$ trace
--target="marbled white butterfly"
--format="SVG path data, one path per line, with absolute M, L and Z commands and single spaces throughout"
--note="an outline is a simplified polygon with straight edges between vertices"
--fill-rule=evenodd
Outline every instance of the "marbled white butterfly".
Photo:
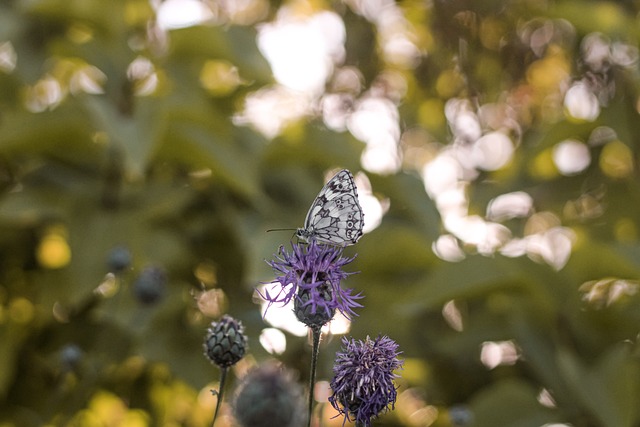
M 318 242 L 342 246 L 355 244 L 361 236 L 364 223 L 364 215 L 357 196 L 357 189 L 352 174 L 345 169 L 339 172 L 327 182 L 315 199 L 308 212 L 304 223 L 304 227 L 297 229 L 296 236 L 306 241 L 316 240 Z

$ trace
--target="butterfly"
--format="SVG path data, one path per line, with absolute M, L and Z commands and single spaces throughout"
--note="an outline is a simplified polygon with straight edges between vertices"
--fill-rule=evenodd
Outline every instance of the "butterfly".
M 314 239 L 318 242 L 341 246 L 354 245 L 363 234 L 364 216 L 362 209 L 358 201 L 357 190 L 353 176 L 348 170 L 344 169 L 339 172 L 328 181 L 318 194 L 307 213 L 303 228 L 298 228 L 296 232 L 297 237 L 308 242 Z

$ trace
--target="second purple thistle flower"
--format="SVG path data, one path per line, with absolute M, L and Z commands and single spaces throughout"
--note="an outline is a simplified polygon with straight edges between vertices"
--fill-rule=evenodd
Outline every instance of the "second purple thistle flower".
M 387 336 L 379 336 L 374 339 L 368 337 L 363 341 L 343 338 L 343 348 L 337 353 L 333 369 L 334 377 L 330 383 L 334 394 L 328 399 L 332 406 L 347 420 L 355 421 L 357 426 L 370 427 L 373 419 L 382 413 L 394 408 L 397 395 L 396 386 L 393 380 L 399 377 L 394 371 L 401 368 L 404 362 L 399 359 L 398 344 Z
M 269 304 L 278 303 L 285 305 L 293 300 L 295 314 L 300 321 L 310 327 L 320 327 L 332 319 L 336 310 L 340 311 L 344 316 L 350 319 L 356 314 L 352 309 L 363 306 L 355 300 L 362 298 L 360 293 L 353 295 L 353 289 L 342 289 L 341 281 L 354 273 L 346 272 L 341 268 L 353 261 L 354 257 L 348 258 L 342 256 L 343 248 L 329 245 L 318 244 L 314 239 L 309 244 L 299 243 L 292 244 L 292 252 L 287 252 L 282 245 L 273 261 L 266 261 L 276 272 L 274 295 L 267 290 L 261 295 Z

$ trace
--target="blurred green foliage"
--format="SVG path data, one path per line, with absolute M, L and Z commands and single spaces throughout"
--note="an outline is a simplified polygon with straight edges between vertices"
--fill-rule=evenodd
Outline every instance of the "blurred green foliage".
M 399 343 L 406 361 L 396 410 L 380 420 L 380 425 L 537 427 L 558 422 L 577 427 L 630 427 L 640 425 L 640 349 L 637 341 L 640 322 L 640 237 L 638 3 L 629 1 L 404 1 L 390 4 L 401 13 L 419 56 L 411 63 L 393 62 L 383 52 L 382 22 L 364 14 L 361 2 L 246 2 L 265 12 L 249 20 L 217 10 L 218 22 L 167 31 L 157 28 L 154 8 L 145 0 L 8 0 L 0 3 L 0 424 L 22 426 L 51 425 L 208 425 L 216 399 L 207 392 L 219 374 L 202 356 L 202 341 L 210 319 L 228 311 L 245 323 L 251 343 L 251 360 L 259 363 L 270 357 L 257 341 L 265 325 L 252 295 L 255 286 L 273 277 L 265 263 L 289 237 L 286 233 L 264 233 L 268 228 L 301 226 L 307 207 L 321 186 L 324 171 L 340 166 L 359 171 L 364 145 L 348 132 L 330 131 L 316 115 L 290 124 L 272 141 L 234 119 L 251 93 L 275 83 L 269 65 L 256 46 L 259 23 L 275 19 L 279 7 L 291 7 L 303 15 L 330 9 L 344 20 L 346 31 L 344 66 L 359 70 L 362 98 L 373 88 L 397 104 L 404 133 L 397 149 L 404 158 L 401 171 L 388 175 L 368 173 L 375 196 L 390 203 L 381 225 L 346 252 L 358 256 L 347 284 L 366 295 L 351 332 L 355 338 L 384 333 Z M 568 262 L 555 264 L 542 256 L 505 256 L 456 239 L 464 251 L 463 260 L 446 262 L 434 255 L 433 244 L 446 231 L 434 202 L 428 197 L 420 174 L 425 164 L 457 141 L 445 109 L 452 99 L 467 100 L 476 113 L 488 106 L 504 112 L 516 123 L 507 132 L 517 146 L 510 163 L 496 170 L 480 170 L 463 182 L 471 213 L 484 218 L 489 203 L 500 194 L 523 190 L 532 197 L 536 213 L 501 221 L 513 236 L 530 236 L 557 222 L 574 237 Z M 556 145 L 569 138 L 587 142 L 592 163 L 577 174 L 562 174 L 552 160 Z M 562 101 L 569 85 L 583 80 L 597 98 L 600 111 L 594 118 L 575 117 Z M 288 335 L 288 350 L 278 358 L 299 372 L 303 382 L 308 373 L 309 348 L 305 340 Z M 328 337 L 321 351 L 319 379 L 328 379 L 339 340 Z M 607 42 L 601 65 L 590 61 L 586 42 L 591 36 Z M 149 268 L 160 270 L 158 288 L 137 276 Z M 210 295 L 219 295 L 212 314 L 202 309 Z M 495 366 L 480 356 L 494 354 Z M 406 88 L 397 90 L 398 77 Z

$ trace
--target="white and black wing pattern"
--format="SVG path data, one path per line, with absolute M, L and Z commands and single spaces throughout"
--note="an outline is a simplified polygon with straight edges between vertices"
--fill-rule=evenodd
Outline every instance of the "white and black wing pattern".
M 297 230 L 296 235 L 300 238 L 309 242 L 314 239 L 318 242 L 341 246 L 354 245 L 363 234 L 364 217 L 362 209 L 358 201 L 357 190 L 353 176 L 348 170 L 344 169 L 339 172 L 327 182 L 315 199 L 307 214 L 303 228 Z

